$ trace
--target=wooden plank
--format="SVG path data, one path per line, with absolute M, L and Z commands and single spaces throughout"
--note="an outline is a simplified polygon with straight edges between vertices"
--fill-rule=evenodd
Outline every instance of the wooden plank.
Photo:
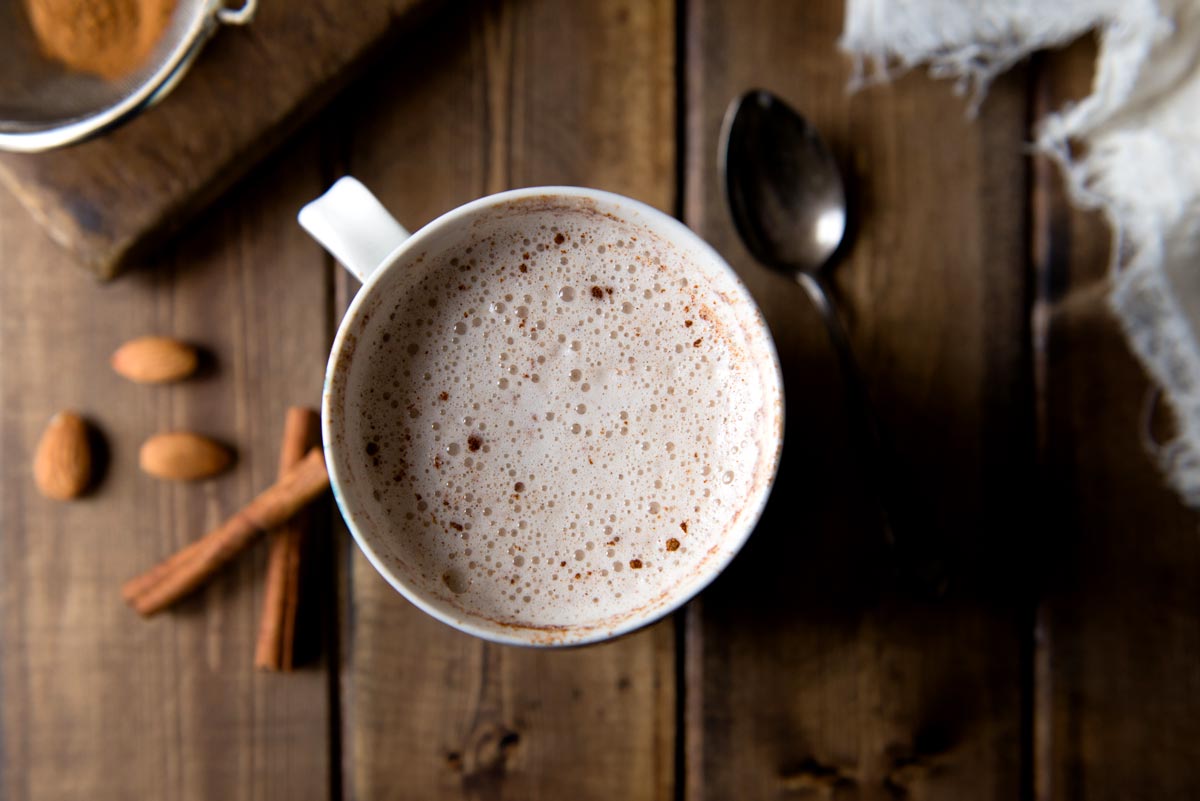
M 422 42 L 358 92 L 363 114 L 355 123 L 349 170 L 367 182 L 402 222 L 414 228 L 458 204 L 484 194 L 522 185 L 571 183 L 617 190 L 670 210 L 674 190 L 673 7 L 669 0 L 633 3 L 610 0 L 581 4 L 533 0 L 522 3 L 479 4 L 469 18 L 447 13 L 432 21 Z M 344 699 L 347 798 L 666 799 L 672 797 L 674 714 L 673 624 L 670 620 L 611 644 L 564 652 L 544 652 L 485 644 L 430 619 L 390 589 L 355 550 L 351 570 L 351 609 L 344 638 L 347 658 Z
M 77 146 L 41 154 L 0 154 L 0 180 L 16 195 L 48 233 L 78 261 L 104 278 L 141 259 L 241 176 L 343 86 L 374 53 L 393 41 L 398 28 L 412 26 L 425 12 L 426 0 L 374 0 L 349 4 L 334 0 L 321 0 L 300 4 L 261 2 L 254 20 L 244 28 L 220 30 L 185 79 L 165 101 L 112 133 Z
M 1110 233 L 1099 215 L 1075 211 L 1067 204 L 1057 168 L 1041 159 L 1036 175 L 1035 234 L 1042 341 L 1040 390 L 1042 455 L 1051 515 L 1043 552 L 1045 595 L 1038 617 L 1037 799 L 1193 799 L 1200 784 L 1200 639 L 1200 553 L 1196 514 L 1181 504 L 1142 441 L 1149 381 L 1131 353 L 1107 302 Z M 1085 42 L 1047 60 L 1039 71 L 1038 106 L 1045 111 L 1086 93 L 1090 83 L 1095 47 Z M 1159 428 L 1170 428 L 1170 412 L 1159 408 Z
M 966 119 L 964 100 L 920 73 L 848 97 L 849 62 L 834 46 L 841 30 L 841 2 L 694 1 L 687 12 L 685 219 L 730 259 L 761 303 L 779 345 L 788 395 L 787 442 L 780 476 L 764 520 L 735 565 L 693 606 L 688 625 L 686 730 L 687 796 L 692 799 L 825 797 L 978 799 L 1019 797 L 1023 783 L 1023 657 L 1028 601 L 1022 590 L 1023 517 L 1033 453 L 1024 242 L 1025 94 L 1020 70 L 995 83 L 978 120 Z M 826 334 L 799 287 L 753 263 L 729 222 L 715 164 L 720 121 L 730 99 L 760 85 L 784 96 L 816 124 L 851 175 L 858 231 L 834 278 L 852 340 L 880 416 L 896 444 L 899 479 L 915 489 L 916 536 L 932 536 L 952 565 L 950 595 L 925 602 L 899 588 L 852 451 L 840 380 Z
M 258 672 L 252 667 L 266 545 L 241 557 L 195 597 L 149 623 L 139 618 L 119 597 L 121 583 L 200 535 L 273 480 L 286 406 L 317 402 L 328 341 L 328 263 L 294 223 L 294 209 L 321 187 L 316 144 L 311 138 L 292 148 L 149 269 L 105 287 L 68 266 L 54 247 L 39 237 L 9 196 L 0 199 L 0 409 L 0 670 L 0 797 L 7 799 L 318 799 L 330 793 L 328 667 L 320 663 L 286 677 Z M 30 478 L 30 454 L 47 418 L 64 406 L 80 410 L 104 434 L 108 452 L 106 475 L 91 496 L 67 505 L 38 496 Z M 170 428 L 196 429 L 235 446 L 239 461 L 228 474 L 196 485 L 174 485 L 140 474 L 136 449 L 148 435 Z M 200 376 L 177 385 L 145 388 L 118 378 L 108 366 L 108 355 L 125 339 L 150 332 L 174 335 L 204 346 L 208 364 Z

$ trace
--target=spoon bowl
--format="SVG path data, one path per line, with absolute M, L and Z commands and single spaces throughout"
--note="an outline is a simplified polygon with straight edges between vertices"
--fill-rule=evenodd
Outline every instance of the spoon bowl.
M 765 90 L 753 90 L 731 104 L 722 129 L 719 164 L 733 219 L 741 238 L 758 261 L 782 272 L 818 272 L 828 263 L 843 241 L 846 228 L 846 195 L 839 167 L 816 128 L 784 102 Z

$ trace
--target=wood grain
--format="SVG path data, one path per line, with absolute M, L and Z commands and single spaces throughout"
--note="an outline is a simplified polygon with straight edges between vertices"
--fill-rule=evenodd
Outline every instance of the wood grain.
M 1057 167 L 1040 159 L 1036 176 L 1034 251 L 1039 278 L 1041 442 L 1049 518 L 1044 541 L 1044 597 L 1039 613 L 1037 799 L 1193 799 L 1200 781 L 1200 557 L 1196 513 L 1182 507 L 1142 440 L 1151 388 L 1107 304 L 1110 233 L 1099 215 L 1074 211 L 1066 201 Z M 1085 94 L 1090 84 L 1095 48 L 1086 41 L 1045 61 L 1038 71 L 1038 107 L 1046 111 Z M 1158 409 L 1159 427 L 1170 428 L 1170 412 Z
M 994 84 L 980 119 L 971 121 L 949 87 L 917 74 L 848 97 L 849 62 L 834 47 L 841 29 L 841 3 L 722 2 L 695 0 L 686 15 L 686 106 L 685 219 L 733 263 L 761 304 L 779 345 L 788 396 L 788 428 L 783 463 L 768 511 L 742 555 L 692 608 L 687 629 L 687 798 L 1016 798 L 1022 787 L 1023 644 L 1030 600 L 1021 592 L 1021 504 L 1033 451 L 1024 245 L 1025 93 L 1020 70 Z M 818 126 L 849 173 L 854 216 L 861 222 L 834 278 L 851 339 L 880 416 L 897 449 L 894 479 L 911 487 L 915 525 L 897 537 L 928 537 L 951 565 L 949 596 L 925 601 L 898 584 L 863 478 L 852 453 L 839 376 L 825 332 L 799 287 L 751 262 L 729 222 L 715 166 L 718 130 L 728 102 L 760 85 L 783 96 Z
M 245 554 L 193 598 L 152 622 L 143 621 L 120 601 L 121 582 L 204 533 L 274 480 L 282 414 L 289 404 L 316 402 L 327 345 L 327 262 L 294 223 L 294 210 L 321 186 L 315 141 L 289 149 L 219 213 L 210 215 L 151 269 L 104 287 L 59 261 L 52 246 L 35 236 L 11 197 L 0 197 L 0 357 L 0 472 L 0 797 L 7 799 L 291 799 L 328 797 L 330 782 L 327 670 L 322 666 L 284 678 L 256 673 L 252 660 L 266 547 Z M 52 411 L 65 406 L 79 408 L 105 437 L 107 470 L 95 492 L 74 504 L 43 500 L 33 488 L 28 454 Z M 238 464 L 222 476 L 195 486 L 166 485 L 137 471 L 137 445 L 152 433 L 174 427 L 200 431 L 237 446 Z M 200 375 L 175 385 L 149 388 L 132 384 L 109 369 L 108 356 L 121 342 L 147 332 L 171 335 L 205 346 L 205 366 Z
M 80 145 L 43 154 L 0 154 L 0 181 L 10 189 L 44 229 L 79 262 L 103 278 L 147 258 L 147 254 L 229 186 L 323 104 L 381 48 L 393 41 L 397 28 L 413 25 L 424 13 L 425 0 L 373 0 L 353 3 L 325 0 L 297 4 L 276 0 L 261 0 L 254 20 L 247 27 L 222 29 L 208 45 L 185 79 L 162 103 L 112 133 Z
M 402 222 L 413 228 L 466 200 L 515 186 L 566 183 L 613 189 L 670 210 L 674 183 L 673 6 L 668 0 L 576 4 L 530 1 L 472 4 L 469 14 L 444 14 L 431 21 L 421 45 L 361 89 L 363 115 L 355 123 L 348 168 L 372 187 Z M 344 701 L 347 798 L 666 799 L 672 797 L 675 684 L 671 620 L 608 645 L 563 652 L 543 652 L 485 644 L 432 620 L 392 591 L 356 551 L 352 563 Z

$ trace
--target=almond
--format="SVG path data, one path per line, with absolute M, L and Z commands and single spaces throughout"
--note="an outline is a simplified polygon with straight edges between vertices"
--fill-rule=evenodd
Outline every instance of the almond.
M 185 343 L 171 338 L 155 336 L 146 336 L 127 341 L 111 356 L 111 366 L 119 375 L 138 383 L 162 383 L 180 380 L 194 374 L 198 364 L 198 355 L 196 349 Z
M 37 446 L 33 467 L 35 483 L 41 493 L 48 498 L 66 500 L 78 497 L 86 490 L 91 479 L 92 459 L 86 423 L 75 413 L 65 411 L 57 414 L 50 420 Z
M 153 436 L 142 445 L 139 455 L 139 463 L 142 471 L 161 479 L 187 481 L 208 478 L 225 470 L 233 462 L 232 454 L 228 448 L 206 437 L 188 432 L 169 432 Z

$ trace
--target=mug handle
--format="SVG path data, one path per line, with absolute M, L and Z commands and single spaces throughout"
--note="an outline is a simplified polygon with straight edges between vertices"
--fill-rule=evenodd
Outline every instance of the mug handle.
M 321 196 L 304 206 L 299 212 L 298 219 L 301 226 L 360 281 L 365 283 L 370 276 L 410 235 L 387 211 L 375 196 L 360 181 L 347 176 L 338 180 Z

